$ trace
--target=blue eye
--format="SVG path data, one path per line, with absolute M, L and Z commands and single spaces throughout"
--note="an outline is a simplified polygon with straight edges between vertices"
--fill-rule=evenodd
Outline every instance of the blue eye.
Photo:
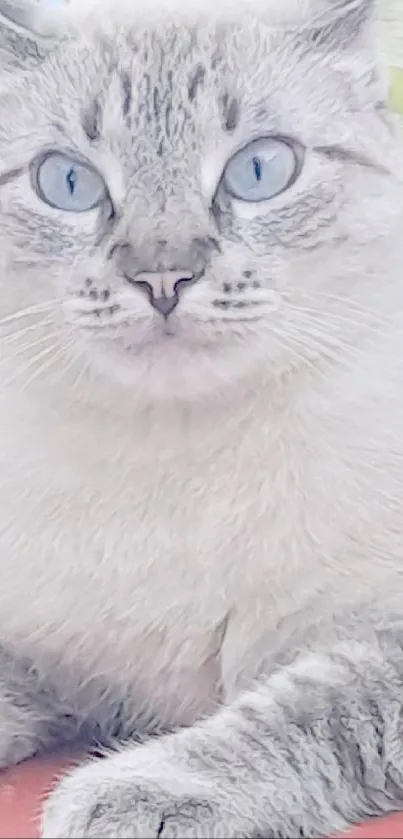
M 107 189 L 104 181 L 100 174 L 89 165 L 61 153 L 53 152 L 44 158 L 36 171 L 35 185 L 40 198 L 52 207 L 66 211 L 78 213 L 88 211 L 99 205 L 107 196 Z
M 289 188 L 299 173 L 299 160 L 291 142 L 275 138 L 263 138 L 252 142 L 234 155 L 227 164 L 224 174 L 223 181 L 224 188 L 232 197 L 245 202 L 260 202 L 274 197 Z

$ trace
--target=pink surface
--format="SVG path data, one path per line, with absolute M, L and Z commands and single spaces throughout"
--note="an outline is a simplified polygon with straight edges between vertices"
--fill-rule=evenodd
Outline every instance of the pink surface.
M 348 833 L 342 835 L 339 839 L 403 839 L 403 813 L 398 813 L 382 819 L 376 819 L 350 830 Z
M 46 760 L 29 761 L 15 768 L 0 774 L 0 839 L 39 839 L 39 815 L 44 798 L 63 772 L 79 761 L 70 755 Z M 403 839 L 403 814 L 398 814 L 355 828 L 343 835 L 342 839 Z
M 56 758 L 28 761 L 16 767 L 4 772 L 0 772 L 0 839 L 37 839 L 39 835 L 39 817 L 43 800 L 65 770 L 79 761 L 73 757 L 64 755 Z

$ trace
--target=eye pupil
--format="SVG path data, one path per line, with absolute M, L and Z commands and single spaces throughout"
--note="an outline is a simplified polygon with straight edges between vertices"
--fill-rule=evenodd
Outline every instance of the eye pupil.
M 260 182 L 262 178 L 262 165 L 260 159 L 256 157 L 254 157 L 252 162 L 254 174 L 257 181 Z
M 67 174 L 66 179 L 68 188 L 71 195 L 75 194 L 74 193 L 76 182 L 76 174 L 74 168 L 71 168 Z

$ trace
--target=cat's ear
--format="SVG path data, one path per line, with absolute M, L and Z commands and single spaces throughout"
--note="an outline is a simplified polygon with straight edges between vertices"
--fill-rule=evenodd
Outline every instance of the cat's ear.
M 309 50 L 327 56 L 334 70 L 344 74 L 349 81 L 349 85 L 354 88 L 357 99 L 363 106 L 380 109 L 387 108 L 388 92 L 388 74 L 381 55 L 381 51 L 378 14 L 378 0 L 314 0 L 315 11 L 304 33 L 309 42 Z
M 0 70 L 17 68 L 26 69 L 42 60 L 54 46 L 61 37 L 64 15 L 62 5 L 60 8 L 47 6 L 46 2 L 35 0 L 0 0 Z
M 375 25 L 377 4 L 376 0 L 317 0 L 314 4 L 314 13 L 309 22 L 308 28 L 311 42 L 318 46 L 332 50 L 343 51 L 372 45 L 375 39 Z

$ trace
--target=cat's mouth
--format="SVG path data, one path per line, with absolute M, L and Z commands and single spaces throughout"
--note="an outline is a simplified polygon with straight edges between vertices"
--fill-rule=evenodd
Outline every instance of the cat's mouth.
M 110 350 L 114 350 L 119 354 L 127 357 L 136 356 L 145 352 L 176 353 L 210 349 L 217 344 L 218 336 L 214 329 L 214 335 L 208 323 L 191 323 L 177 317 L 167 318 L 157 318 L 140 320 L 122 325 L 117 329 L 99 330 L 93 334 L 97 342 Z
M 230 351 L 241 342 L 248 341 L 251 334 L 255 334 L 256 322 L 261 320 L 261 310 L 234 315 L 230 312 L 216 312 L 211 310 L 202 313 L 174 312 L 168 317 L 154 314 L 133 317 L 130 312 L 116 311 L 114 322 L 105 322 L 87 316 L 74 323 L 81 330 L 88 348 L 91 352 L 95 349 L 123 364 L 141 358 L 153 366 L 160 367 L 166 360 L 171 364 L 181 364 L 197 355 L 214 358 L 217 353 Z

